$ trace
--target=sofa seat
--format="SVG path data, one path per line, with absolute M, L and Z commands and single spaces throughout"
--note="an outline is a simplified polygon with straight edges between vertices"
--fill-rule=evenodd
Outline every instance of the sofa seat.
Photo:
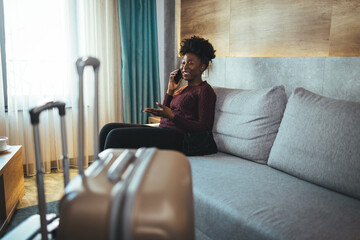
M 300 179 L 265 165 L 257 163 L 224 153 L 220 152 L 216 154 L 200 157 L 189 157 L 192 169 L 196 234 L 197 239 L 224 239 L 228 240 L 233 239 L 355 239 L 360 239 L 360 200 L 335 192 Z

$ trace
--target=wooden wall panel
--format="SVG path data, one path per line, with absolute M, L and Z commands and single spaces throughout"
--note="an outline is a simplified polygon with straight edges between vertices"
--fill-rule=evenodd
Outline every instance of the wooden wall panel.
M 330 56 L 360 56 L 360 0 L 342 0 L 336 2 L 333 7 L 332 16 L 330 36 Z
M 211 42 L 216 50 L 216 56 L 229 56 L 229 37 L 230 15 L 230 0 L 203 0 L 199 1 L 187 0 L 181 0 L 181 21 L 180 25 L 181 29 L 181 39 L 190 37 L 194 35 L 198 35 L 207 39 Z
M 303 0 L 299 1 L 291 0 L 201 0 L 194 1 L 187 0 L 181 0 L 181 39 L 194 35 L 200 35 L 209 39 L 217 50 L 217 56 L 254 57 L 308 56 L 360 56 L 360 0 Z
M 281 56 L 327 56 L 329 51 L 329 37 L 331 18 L 331 12 L 332 6 L 328 4 L 329 0 L 304 0 L 300 1 L 288 0 L 237 0 L 239 1 L 232 0 L 231 5 L 230 42 L 230 56 L 272 57 Z

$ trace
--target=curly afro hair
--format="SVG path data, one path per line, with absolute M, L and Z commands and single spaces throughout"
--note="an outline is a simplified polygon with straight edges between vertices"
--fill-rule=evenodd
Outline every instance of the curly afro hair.
M 193 37 L 182 40 L 180 46 L 180 56 L 182 57 L 187 53 L 192 53 L 196 55 L 200 58 L 202 63 L 206 65 L 206 69 L 213 58 L 215 58 L 215 51 L 211 43 L 207 40 L 203 38 L 196 36 L 191 36 Z

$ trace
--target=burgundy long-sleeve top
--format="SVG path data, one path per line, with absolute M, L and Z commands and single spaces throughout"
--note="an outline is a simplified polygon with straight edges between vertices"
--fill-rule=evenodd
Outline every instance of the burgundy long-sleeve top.
M 163 105 L 170 107 L 175 116 L 172 120 L 165 118 L 161 118 L 160 127 L 164 128 L 173 129 L 184 133 L 189 132 L 212 131 L 214 120 L 216 98 L 216 94 L 210 85 L 205 81 L 197 86 L 187 86 L 180 89 L 173 96 L 166 94 Z

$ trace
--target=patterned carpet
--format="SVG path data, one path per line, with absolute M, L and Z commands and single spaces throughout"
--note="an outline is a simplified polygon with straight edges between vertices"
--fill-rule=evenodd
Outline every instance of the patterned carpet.
M 7 228 L 6 232 L 9 232 L 21 223 L 28 218 L 33 215 L 38 214 L 39 210 L 37 205 L 33 206 L 32 206 L 19 209 L 16 210 L 12 219 L 10 223 Z M 47 203 L 47 213 L 53 213 L 58 214 L 58 205 L 59 201 L 55 201 Z
M 36 181 L 36 177 L 34 176 L 32 177 L 25 177 L 24 181 L 25 189 L 25 195 L 19 204 L 5 232 L 9 232 L 29 217 L 33 215 L 38 214 L 38 206 Z M 63 194 L 63 187 L 64 189 L 63 180 L 63 173 L 51 173 L 44 175 L 45 193 L 45 197 L 47 204 L 47 213 L 58 213 L 58 203 Z M 79 173 L 77 169 L 70 169 L 70 180 Z
M 63 194 L 63 187 L 64 189 L 63 180 L 63 173 L 50 173 L 44 175 L 45 193 L 46 202 L 50 202 L 55 201 L 60 199 Z M 33 177 L 25 177 L 24 181 L 25 189 L 25 195 L 20 203 L 17 208 L 19 209 L 24 207 L 33 206 L 38 204 L 37 196 L 36 177 L 32 176 Z M 77 169 L 70 169 L 70 180 L 79 173 Z

